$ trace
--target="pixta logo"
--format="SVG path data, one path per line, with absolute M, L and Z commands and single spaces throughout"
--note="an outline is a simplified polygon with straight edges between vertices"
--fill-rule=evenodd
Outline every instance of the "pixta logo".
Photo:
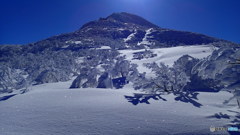
M 215 132 L 222 131 L 235 132 L 239 132 L 240 130 L 238 127 L 217 127 L 211 126 L 210 128 L 210 132 Z
M 235 132 L 239 131 L 238 127 L 228 127 L 228 131 L 235 131 Z
M 210 129 L 211 132 L 222 131 L 227 131 L 227 128 L 225 127 L 217 127 L 211 126 Z

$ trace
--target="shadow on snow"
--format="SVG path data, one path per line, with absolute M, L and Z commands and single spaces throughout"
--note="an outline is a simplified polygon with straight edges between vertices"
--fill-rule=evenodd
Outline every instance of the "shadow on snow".
M 176 96 L 175 99 L 177 101 L 188 103 L 190 103 L 194 106 L 199 108 L 203 105 L 195 100 L 198 100 L 197 95 L 198 97 L 199 93 L 190 91 L 185 91 L 187 92 L 174 92 L 173 94 Z
M 18 92 L 20 93 L 15 94 L 11 94 L 9 93 L 11 95 L 2 96 L 2 98 L 0 94 L 0 102 L 3 101 L 5 101 L 17 95 L 26 93 L 28 90 L 29 89 L 23 89 Z
M 232 116 L 228 114 L 223 114 L 222 112 L 216 113 L 213 115 L 207 117 L 207 118 L 220 119 L 229 119 L 230 121 L 230 123 L 224 126 L 228 128 L 229 127 L 238 127 L 236 128 L 240 129 L 240 112 L 230 110 L 226 110 L 231 113 L 235 113 L 236 114 Z M 239 135 L 239 131 L 226 131 L 231 135 Z
M 168 101 L 165 98 L 161 97 L 161 94 L 146 94 L 138 93 L 134 93 L 134 95 L 133 96 L 129 96 L 125 95 L 124 98 L 128 100 L 128 102 L 132 103 L 134 105 L 143 104 L 141 103 L 150 104 L 149 100 L 151 99 L 156 100 Z M 194 106 L 199 108 L 203 105 L 199 103 L 195 100 L 199 100 L 197 99 L 197 95 L 200 93 L 190 92 L 181 93 L 179 92 L 174 92 L 173 94 L 176 96 L 175 99 L 177 101 L 188 103 L 190 103 Z
M 137 105 L 141 103 L 150 104 L 149 100 L 152 99 L 156 100 L 160 100 L 167 101 L 167 100 L 161 97 L 160 94 L 142 94 L 134 93 L 134 96 L 126 96 L 126 95 L 124 96 L 128 101 L 129 102 L 133 104 L 133 105 Z
M 5 101 L 11 98 L 16 95 L 18 94 L 11 94 L 13 95 L 9 95 L 1 97 L 0 96 L 0 101 Z

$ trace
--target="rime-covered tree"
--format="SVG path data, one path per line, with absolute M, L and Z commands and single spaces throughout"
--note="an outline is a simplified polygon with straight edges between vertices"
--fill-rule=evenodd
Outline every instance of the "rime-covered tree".
M 139 82 L 142 82 L 135 88 L 141 88 L 154 93 L 159 92 L 176 92 L 183 91 L 185 87 L 190 81 L 189 77 L 186 73 L 186 70 L 181 66 L 181 63 L 175 63 L 172 68 L 167 66 L 163 63 L 160 63 L 158 64 L 154 62 L 155 63 L 148 63 L 144 65 L 148 68 L 151 69 L 155 76 L 156 77 L 145 78 L 145 76 L 140 78 Z
M 122 77 L 126 77 L 128 75 L 130 67 L 130 62 L 125 59 L 125 56 L 120 56 L 116 58 L 116 62 L 114 67 L 113 69 L 113 73 L 114 77 L 120 77 L 118 76 Z
M 12 92 L 14 90 L 18 90 L 22 89 L 20 90 L 26 89 L 24 90 L 25 92 L 27 88 L 28 90 L 28 87 L 29 83 L 28 85 L 26 78 L 25 79 L 23 75 L 25 74 L 24 72 L 20 70 L 12 69 L 5 65 L 0 65 L 0 95 L 1 93 Z

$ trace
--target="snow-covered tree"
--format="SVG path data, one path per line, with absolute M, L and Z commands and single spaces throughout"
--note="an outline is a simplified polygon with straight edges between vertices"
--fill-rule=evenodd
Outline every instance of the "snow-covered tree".
M 149 65 L 148 64 L 148 68 L 151 68 L 153 72 L 154 72 L 156 76 L 155 78 L 151 78 L 151 80 L 155 86 L 155 89 L 156 87 L 157 91 L 161 91 L 162 90 L 168 92 L 168 91 L 172 91 L 173 89 L 172 85 L 171 83 L 173 78 L 170 68 L 163 63 L 160 63 L 160 65 L 156 64 L 158 63 L 153 63 Z
M 98 79 L 98 83 L 97 88 L 113 88 L 113 84 L 111 74 L 110 76 L 109 72 L 104 72 Z
M 162 91 L 169 92 L 178 91 L 182 91 L 183 89 L 187 84 L 190 81 L 189 78 L 181 67 L 176 64 L 172 67 L 171 68 L 167 66 L 163 63 L 160 63 L 159 65 L 156 63 L 150 63 L 152 64 L 147 64 L 145 65 L 153 71 L 151 72 L 154 72 L 156 77 L 150 79 L 149 81 L 152 82 L 153 86 L 156 90 L 154 91 Z
M 71 88 L 93 88 L 97 87 L 98 84 L 97 79 L 97 75 L 99 75 L 99 70 L 95 68 L 94 68 L 85 67 L 81 69 L 81 72 L 77 77 L 72 83 L 70 87 Z
M 152 58 L 158 55 L 156 53 L 155 55 L 152 51 L 145 49 L 146 50 L 134 53 L 133 58 L 133 59 L 137 59 L 140 60 L 144 58 Z
M 24 72 L 18 69 L 12 69 L 9 67 L 4 65 L 0 65 L 0 95 L 1 93 L 12 92 L 14 90 L 27 89 L 28 85 L 27 81 L 25 77 L 22 75 L 26 73 L 22 73 Z
M 130 67 L 130 62 L 126 60 L 125 61 L 125 56 L 121 56 L 116 58 L 116 62 L 114 67 L 113 69 L 113 73 L 114 77 L 126 77 L 128 75 Z
M 206 59 L 201 60 L 193 69 L 193 73 L 197 74 L 203 81 L 209 80 L 213 83 L 208 83 L 208 86 L 213 88 L 214 89 L 225 90 L 230 91 L 232 92 L 234 96 L 232 97 L 239 99 L 240 92 L 239 87 L 240 89 L 240 65 L 236 63 L 238 62 L 237 61 L 240 57 L 240 51 L 239 47 L 227 46 L 223 46 L 216 50 Z M 212 85 L 214 86 L 216 87 L 212 87 Z
M 70 88 L 79 88 L 83 87 L 85 88 L 90 87 L 107 88 L 111 88 L 113 87 L 112 80 L 114 75 L 116 75 L 116 73 L 115 68 L 116 61 L 115 59 L 118 53 L 116 51 L 108 50 L 99 50 L 96 49 L 92 50 L 88 50 L 90 51 L 86 52 L 86 56 L 84 56 L 83 61 L 80 65 L 81 68 L 79 70 L 80 72 L 78 76 L 73 82 Z M 124 71 L 122 70 L 121 70 L 122 72 Z

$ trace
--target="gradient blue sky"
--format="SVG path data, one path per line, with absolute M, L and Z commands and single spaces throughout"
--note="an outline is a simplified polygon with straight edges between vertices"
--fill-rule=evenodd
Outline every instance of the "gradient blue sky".
M 161 27 L 195 32 L 204 34 L 223 39 L 229 40 L 235 42 L 240 43 L 240 0 L 0 0 L 0 44 L 24 44 L 38 41 L 47 38 L 51 36 L 74 31 L 80 28 L 84 24 L 90 21 L 95 20 L 101 17 L 105 17 L 115 12 L 129 12 L 141 16 L 157 25 Z

